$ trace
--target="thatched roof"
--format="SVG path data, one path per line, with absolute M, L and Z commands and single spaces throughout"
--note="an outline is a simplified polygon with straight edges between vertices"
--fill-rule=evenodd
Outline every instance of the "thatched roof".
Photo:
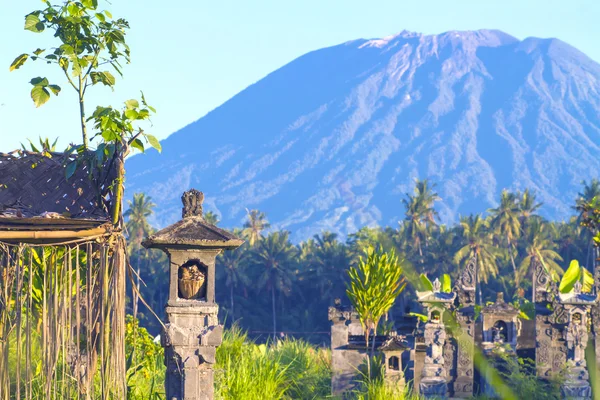
M 22 151 L 7 153 L 0 153 L 0 231 L 29 230 L 71 230 L 86 229 L 106 224 L 110 219 L 110 187 L 115 175 L 114 168 L 99 168 L 90 175 L 86 166 L 79 166 L 70 178 L 66 178 L 66 165 L 73 161 L 75 156 L 58 153 L 48 153 L 44 154 Z

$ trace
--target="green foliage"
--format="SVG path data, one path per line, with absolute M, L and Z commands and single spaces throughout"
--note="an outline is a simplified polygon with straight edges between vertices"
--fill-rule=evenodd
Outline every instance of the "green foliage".
M 535 362 L 529 359 L 516 358 L 505 352 L 498 351 L 494 353 L 495 359 L 490 366 L 494 368 L 502 380 L 507 383 L 513 393 L 518 394 L 518 398 L 522 399 L 551 400 L 558 400 L 562 398 L 560 388 L 562 382 L 564 378 L 562 374 L 558 374 L 553 378 L 549 380 L 543 380 L 538 378 L 535 373 Z
M 353 397 L 357 400 L 407 400 L 411 398 L 405 390 L 401 390 L 394 385 L 385 382 L 384 378 L 385 372 L 385 367 L 383 357 L 379 356 L 369 357 L 359 368 L 359 388 L 353 392 Z
M 165 376 L 163 348 L 159 344 L 154 342 L 152 336 L 149 335 L 146 329 L 139 327 L 139 321 L 128 315 L 126 323 L 126 354 L 128 355 L 127 362 L 127 398 L 136 400 L 155 399 L 159 399 L 164 398 L 164 382 Z
M 357 267 L 351 267 L 348 272 L 350 280 L 347 290 L 347 295 L 358 314 L 362 326 L 365 333 L 365 340 L 368 346 L 369 330 L 376 332 L 379 321 L 383 315 L 389 311 L 399 294 L 403 291 L 406 284 L 402 276 L 402 270 L 398 257 L 394 251 L 387 253 L 368 248 L 366 258 L 361 256 Z
M 419 277 L 420 281 L 420 285 L 423 291 L 433 291 L 433 284 L 429 278 L 423 272 Z
M 576 260 L 572 260 L 567 270 L 560 281 L 559 287 L 559 291 L 564 294 L 569 293 L 573 290 L 575 283 L 580 282 L 582 285 L 582 292 L 589 293 L 593 290 L 594 283 L 594 276 L 585 268 L 580 266 L 579 262 Z
M 110 72 L 103 70 L 108 66 L 112 67 L 117 73 L 121 74 L 122 63 L 130 61 L 130 51 L 125 41 L 125 34 L 130 25 L 123 19 L 113 20 L 110 12 L 98 10 L 98 1 L 66 1 L 61 5 L 53 5 L 48 1 L 44 1 L 46 8 L 32 12 L 25 17 L 24 29 L 36 33 L 50 31 L 60 44 L 50 49 L 39 49 L 19 55 L 10 66 L 11 71 L 18 69 L 29 60 L 39 60 L 49 64 L 55 64 L 64 74 L 69 84 L 80 93 L 89 87 L 99 83 L 111 87 L 115 85 L 115 78 Z M 50 84 L 46 78 L 35 78 L 30 82 L 33 86 L 32 98 L 37 108 L 50 100 L 50 91 L 56 95 L 60 92 L 60 86 Z
M 330 393 L 331 374 L 330 369 L 330 351 L 315 348 L 302 341 L 286 340 L 276 343 L 258 345 L 249 341 L 245 333 L 235 326 L 230 330 L 225 331 L 223 343 L 217 350 L 217 357 L 215 386 L 217 391 L 217 398 L 222 400 L 307 399 L 326 398 Z
M 442 283 L 441 281 L 442 286 L 441 288 L 442 292 L 447 293 L 453 292 L 452 291 L 452 285 L 450 275 L 446 274 L 445 273 L 442 277 Z

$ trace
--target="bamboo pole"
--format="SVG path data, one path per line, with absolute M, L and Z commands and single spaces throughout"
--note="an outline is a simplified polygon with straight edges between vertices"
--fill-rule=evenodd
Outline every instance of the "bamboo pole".
M 107 226 L 103 226 L 101 227 L 77 231 L 64 230 L 58 231 L 0 231 L 0 240 L 32 240 L 55 239 L 65 239 L 84 238 L 106 234 L 111 232 L 111 228 Z

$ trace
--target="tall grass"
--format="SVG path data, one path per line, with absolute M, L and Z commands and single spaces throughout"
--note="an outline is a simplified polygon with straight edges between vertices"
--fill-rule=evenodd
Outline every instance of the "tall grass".
M 261 344 L 256 344 L 248 340 L 246 334 L 235 327 L 225 332 L 223 344 L 217 349 L 216 379 L 215 383 L 217 398 L 223 400 L 246 399 L 250 400 L 279 399 L 314 399 L 327 398 L 330 393 L 330 356 L 328 351 L 314 348 L 305 342 L 296 340 L 286 340 L 275 343 Z

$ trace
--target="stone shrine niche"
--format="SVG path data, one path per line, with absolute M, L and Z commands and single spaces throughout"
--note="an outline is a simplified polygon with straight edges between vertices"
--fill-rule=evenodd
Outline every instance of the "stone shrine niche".
M 503 293 L 497 293 L 497 298 L 495 303 L 487 306 L 482 309 L 481 313 L 483 325 L 483 341 L 482 345 L 484 352 L 488 352 L 497 346 L 506 344 L 510 345 L 510 349 L 515 353 L 517 345 L 517 340 L 521 326 L 519 318 L 519 310 L 510 304 L 505 302 Z
M 188 261 L 179 267 L 178 272 L 178 297 L 182 299 L 206 301 L 207 283 L 208 266 L 196 259 Z

